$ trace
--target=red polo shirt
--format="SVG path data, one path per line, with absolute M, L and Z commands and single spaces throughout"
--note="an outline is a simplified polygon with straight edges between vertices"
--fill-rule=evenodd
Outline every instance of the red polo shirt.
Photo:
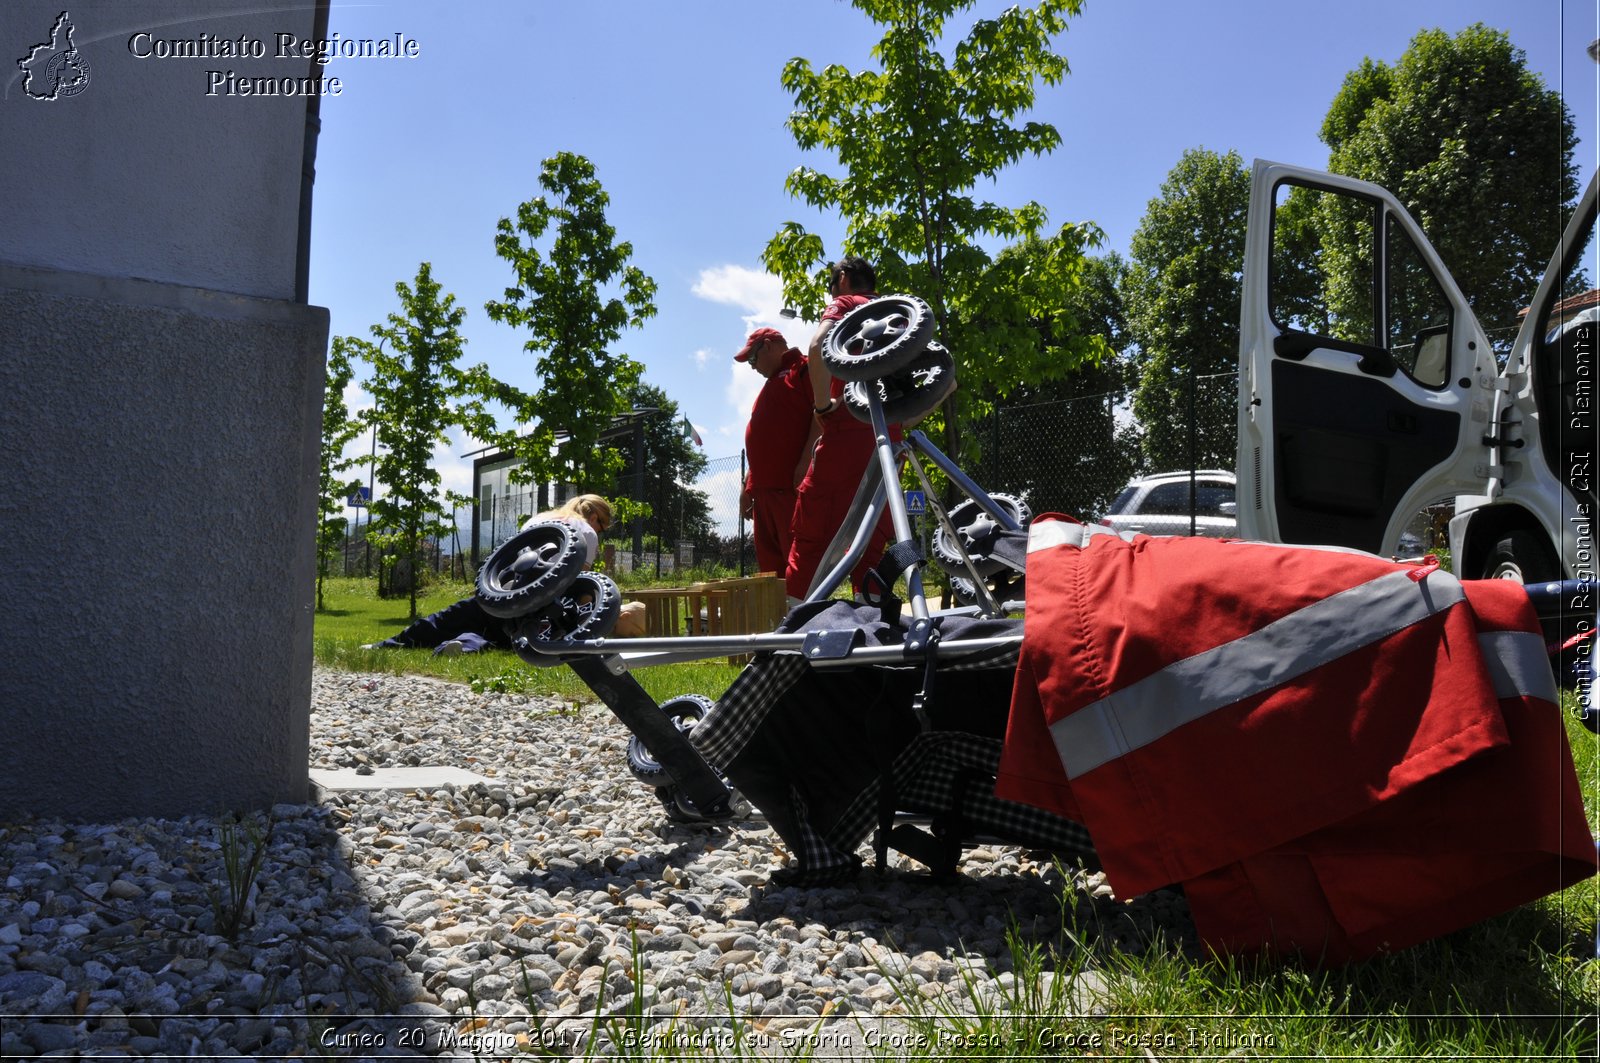
M 745 434 L 745 447 L 748 465 L 745 487 L 750 490 L 774 488 L 791 489 L 795 487 L 794 474 L 811 425 L 813 409 L 807 359 L 800 351 L 791 348 L 782 356 L 781 369 L 766 380 L 754 404 Z

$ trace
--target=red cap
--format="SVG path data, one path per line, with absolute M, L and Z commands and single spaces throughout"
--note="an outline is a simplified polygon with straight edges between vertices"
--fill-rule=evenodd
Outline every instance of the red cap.
M 763 327 L 755 330 L 749 334 L 743 347 L 735 354 L 734 359 L 740 362 L 747 362 L 753 348 L 766 341 L 776 340 L 784 343 L 787 349 L 788 341 L 779 330 L 769 327 Z

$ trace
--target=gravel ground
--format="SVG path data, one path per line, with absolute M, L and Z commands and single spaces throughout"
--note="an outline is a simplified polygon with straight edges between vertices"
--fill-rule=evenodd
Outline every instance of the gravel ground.
M 1046 856 L 997 845 L 967 850 L 955 882 L 933 882 L 909 863 L 841 887 L 806 890 L 768 886 L 769 873 L 789 859 L 781 841 L 758 817 L 716 830 L 676 827 L 625 767 L 626 730 L 601 706 L 486 693 L 426 678 L 317 671 L 314 683 L 311 768 L 463 767 L 490 781 L 425 791 L 346 791 L 229 825 L 204 817 L 87 825 L 45 821 L 0 825 L 0 1046 L 5 1056 L 498 1056 L 540 1049 L 556 1055 L 608 1054 L 605 1016 L 633 1016 L 647 1049 L 673 1038 L 713 1050 L 734 1026 L 783 1050 L 836 1026 L 858 1031 L 822 1045 L 818 1055 L 862 1054 L 861 1031 L 907 1010 L 906 993 L 959 1011 L 1015 993 L 1007 928 L 1027 942 L 1058 943 L 1065 897 L 1090 948 L 1139 948 L 1158 932 L 1195 947 L 1183 898 L 1163 891 L 1123 903 L 1096 876 L 1061 870 Z M 262 855 L 249 896 L 233 901 L 226 859 Z

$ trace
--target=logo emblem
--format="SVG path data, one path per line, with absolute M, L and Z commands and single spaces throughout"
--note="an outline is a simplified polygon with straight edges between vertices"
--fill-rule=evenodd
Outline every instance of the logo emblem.
M 32 46 L 16 63 L 24 74 L 22 85 L 25 93 L 33 99 L 52 101 L 77 95 L 87 88 L 90 78 L 89 62 L 72 42 L 74 28 L 67 11 L 62 11 L 51 29 L 49 41 Z

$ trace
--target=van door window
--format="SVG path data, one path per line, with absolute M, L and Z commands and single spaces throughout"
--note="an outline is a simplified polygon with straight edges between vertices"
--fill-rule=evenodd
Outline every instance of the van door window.
M 1353 194 L 1284 182 L 1276 189 L 1269 292 L 1271 318 L 1284 332 L 1277 352 L 1288 358 L 1301 357 L 1313 347 L 1323 346 L 1358 354 L 1362 372 L 1390 378 L 1398 370 L 1429 389 L 1441 389 L 1451 380 L 1450 337 L 1453 322 L 1450 304 L 1439 281 L 1403 226 L 1378 201 Z
M 1210 516 L 1227 516 L 1231 511 L 1223 509 L 1225 505 L 1233 502 L 1235 493 L 1234 485 L 1222 482 L 1201 480 L 1197 484 L 1197 500 L 1196 511 L 1199 515 Z
M 1399 367 L 1425 386 L 1436 389 L 1445 386 L 1450 376 L 1449 358 L 1451 317 L 1450 306 L 1441 286 L 1407 233 L 1393 216 L 1386 216 L 1387 237 L 1385 245 L 1388 255 L 1386 304 L 1387 346 Z
M 1151 489 L 1143 508 L 1145 513 L 1152 515 L 1188 515 L 1190 507 L 1189 500 L 1189 486 L 1187 482 L 1159 484 Z

